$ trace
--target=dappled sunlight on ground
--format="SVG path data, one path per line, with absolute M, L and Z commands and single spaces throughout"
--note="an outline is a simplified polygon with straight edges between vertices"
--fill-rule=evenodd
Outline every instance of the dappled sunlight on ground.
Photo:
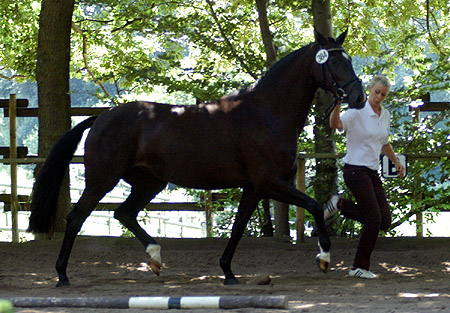
M 405 293 L 403 292 L 398 294 L 398 297 L 403 298 L 421 298 L 419 297 L 427 298 L 446 297 L 450 299 L 450 294 L 429 293 Z
M 214 275 L 212 276 L 203 276 L 191 278 L 190 281 L 195 282 L 199 282 L 215 280 L 219 280 L 224 279 L 224 276 L 218 276 Z
M 290 309 L 301 310 L 308 313 L 309 309 L 322 309 L 328 305 L 330 304 L 328 302 L 314 303 L 306 303 L 303 301 L 289 301 L 289 307 Z
M 338 263 L 334 266 L 331 266 L 330 269 L 332 271 L 347 271 L 351 268 L 349 266 L 345 266 L 344 263 L 344 261 L 342 261 Z
M 389 272 L 392 272 L 403 276 L 412 277 L 416 276 L 421 275 L 423 274 L 420 269 L 416 268 L 408 267 L 386 263 L 379 263 L 380 266 L 385 269 Z
M 33 286 L 47 286 L 52 285 L 56 283 L 56 280 L 51 280 L 47 279 L 43 280 L 41 276 L 39 274 L 35 273 L 25 273 L 23 279 L 24 277 L 24 281 L 32 281 Z

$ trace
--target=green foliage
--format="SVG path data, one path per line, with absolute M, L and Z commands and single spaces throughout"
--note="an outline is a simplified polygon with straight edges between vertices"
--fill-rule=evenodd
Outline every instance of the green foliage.
M 234 25 L 242 16 L 235 16 L 230 13 L 214 15 L 206 2 L 200 1 L 180 4 L 154 1 L 150 4 L 146 1 L 118 3 L 110 1 L 86 1 L 81 3 L 74 19 L 77 26 L 81 29 L 89 50 L 88 63 L 97 81 L 117 84 L 117 94 L 124 92 L 150 92 L 155 85 L 166 86 L 168 92 L 181 91 L 188 92 L 201 101 L 214 99 L 231 89 L 235 89 L 243 83 L 240 78 L 237 83 L 234 77 L 239 75 L 239 70 L 233 68 L 234 56 L 245 56 L 249 60 L 262 59 L 250 54 L 241 53 L 236 47 L 236 54 L 232 53 L 227 45 L 229 38 L 237 36 Z M 80 69 L 87 66 L 81 57 L 73 63 L 75 67 Z M 72 48 L 82 56 L 83 43 L 79 41 Z M 222 37 L 213 18 L 217 18 L 227 39 Z M 226 12 L 226 7 L 217 7 L 218 12 Z M 87 74 L 80 70 L 79 76 Z
M 450 185 L 448 179 L 450 175 L 450 167 L 448 158 L 427 159 L 425 158 L 413 159 L 408 160 L 408 176 L 404 179 L 385 180 L 385 187 L 390 199 L 395 219 L 393 223 L 398 224 L 412 213 L 426 210 L 430 212 L 438 212 L 447 208 L 450 198 Z M 403 109 L 409 100 L 405 94 L 408 90 L 403 89 L 395 92 L 390 110 L 392 115 L 394 132 L 392 138 L 394 150 L 398 153 L 410 153 L 420 155 L 425 155 L 435 153 L 449 153 L 449 147 L 450 141 L 449 132 L 450 122 L 449 124 L 450 112 L 446 111 L 440 112 L 422 112 L 419 121 L 413 122 L 412 113 Z M 396 98 L 399 103 L 395 103 Z
M 0 4 L 0 15 L 2 18 L 0 22 L 0 38 L 3 38 L 0 42 L 0 78 L 14 79 L 22 80 L 25 78 L 34 78 L 36 53 L 38 26 L 38 16 L 40 5 L 38 1 L 7 0 L 3 0 Z M 4 69 L 11 72 L 4 73 Z

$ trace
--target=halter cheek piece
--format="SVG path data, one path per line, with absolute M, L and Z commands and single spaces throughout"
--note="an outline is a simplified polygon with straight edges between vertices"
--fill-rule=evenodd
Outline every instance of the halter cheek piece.
M 316 62 L 322 66 L 322 82 L 325 83 L 325 68 L 327 69 L 330 76 L 333 82 L 334 88 L 335 86 L 336 91 L 333 95 L 334 99 L 333 103 L 331 104 L 325 112 L 325 116 L 322 119 L 320 123 L 321 124 L 326 120 L 327 120 L 333 110 L 339 101 L 345 100 L 352 91 L 355 83 L 362 81 L 356 77 L 345 82 L 341 87 L 337 82 L 332 72 L 328 63 L 329 56 L 329 52 L 340 51 L 345 52 L 345 49 L 341 48 L 336 48 L 326 49 L 320 48 L 316 54 Z M 351 83 L 351 87 L 348 93 L 343 89 Z
M 350 87 L 349 94 L 352 91 L 354 84 L 361 80 L 356 77 L 348 81 L 341 86 L 337 82 L 332 72 L 328 63 L 329 52 L 340 51 L 345 52 L 345 49 L 341 48 L 337 48 L 325 49 L 321 48 L 316 54 L 316 62 L 322 66 L 322 81 L 325 82 L 325 68 L 327 69 L 330 76 L 333 82 L 334 87 L 336 88 L 336 92 L 332 95 L 335 99 L 335 103 L 337 101 L 342 101 L 348 97 L 348 93 L 344 89 L 346 86 L 351 84 L 351 89 Z

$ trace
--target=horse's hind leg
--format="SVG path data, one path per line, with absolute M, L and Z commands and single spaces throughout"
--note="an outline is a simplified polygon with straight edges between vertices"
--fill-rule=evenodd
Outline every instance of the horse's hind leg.
M 86 188 L 78 202 L 67 216 L 67 224 L 64 238 L 58 259 L 56 263 L 56 268 L 59 278 L 57 285 L 57 287 L 68 285 L 70 285 L 66 272 L 68 262 L 74 241 L 84 222 L 107 191 L 104 192 L 100 191 L 96 192 L 92 189 Z
M 156 194 L 163 190 L 166 185 L 166 182 L 155 181 L 153 185 L 142 187 L 133 186 L 130 195 L 126 200 L 115 212 L 114 216 L 118 220 L 133 233 L 144 246 L 147 252 L 150 256 L 150 267 L 155 274 L 159 275 L 161 267 L 160 245 L 141 227 L 137 221 L 137 216 L 144 206 L 154 198 Z
M 234 275 L 231 269 L 231 262 L 237 246 L 242 236 L 250 218 L 252 214 L 256 208 L 261 198 L 254 194 L 253 190 L 244 189 L 235 220 L 233 225 L 232 232 L 231 236 L 220 260 L 220 265 L 225 275 L 224 285 L 233 285 L 238 284 L 238 281 Z

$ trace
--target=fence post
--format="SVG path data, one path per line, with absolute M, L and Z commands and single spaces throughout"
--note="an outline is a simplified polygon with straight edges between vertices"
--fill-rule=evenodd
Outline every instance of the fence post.
M 416 237 L 423 237 L 423 216 L 422 211 L 417 211 L 415 225 L 416 223 Z M 413 122 L 414 123 L 419 123 L 420 121 L 420 108 L 418 107 L 414 109 Z M 418 194 L 414 191 L 414 197 L 416 201 L 416 203 L 420 201 L 422 195 Z M 419 185 L 420 183 L 416 177 L 417 184 Z
M 12 242 L 19 242 L 18 221 L 18 206 L 17 183 L 17 162 L 11 162 L 10 165 L 11 189 L 11 202 L 12 230 Z M 9 101 L 9 108 L 10 130 L 10 159 L 17 159 L 17 112 L 16 108 L 17 104 L 16 95 L 11 93 Z
M 212 237 L 213 217 L 212 219 L 213 211 L 212 205 L 213 207 L 212 191 L 210 190 L 205 190 L 205 201 L 204 205 L 205 209 L 206 229 L 206 236 L 208 237 Z
M 305 209 L 301 207 L 296 207 L 296 221 L 297 243 L 304 243 L 304 237 L 305 213 Z M 298 165 L 296 177 L 296 183 L 297 189 L 302 192 L 306 192 L 305 175 L 305 158 L 297 158 Z

